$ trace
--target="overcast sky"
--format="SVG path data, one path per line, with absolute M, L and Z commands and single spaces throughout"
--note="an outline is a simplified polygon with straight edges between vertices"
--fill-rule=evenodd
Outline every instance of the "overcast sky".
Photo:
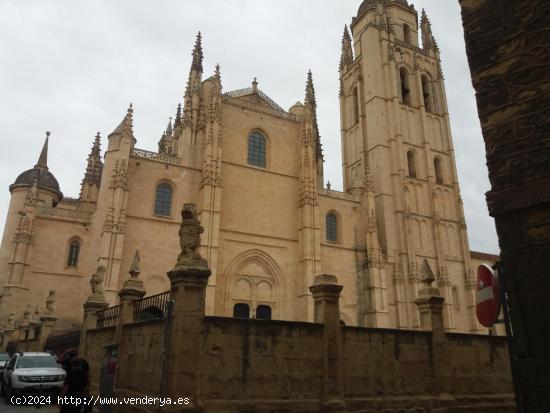
M 104 149 L 107 135 L 119 124 L 130 102 L 134 104 L 134 128 L 138 148 L 155 150 L 162 131 L 184 93 L 196 33 L 200 30 L 203 36 L 205 78 L 211 75 L 216 63 L 221 64 L 223 91 L 249 87 L 253 77 L 257 77 L 260 88 L 285 109 L 303 98 L 307 70 L 312 69 L 317 94 L 319 126 L 325 151 L 325 174 L 335 190 L 342 188 L 338 87 L 338 69 L 342 31 L 356 13 L 361 0 L 207 0 L 194 1 L 168 0 L 149 1 L 140 0 L 2 0 L 0 17 L 0 146 L 0 229 L 2 233 L 10 197 L 8 187 L 19 173 L 35 165 L 47 129 L 51 131 L 49 159 L 49 167 L 58 180 L 65 196 L 77 197 L 91 144 L 97 131 L 102 132 Z M 463 197 L 471 250 L 499 252 L 493 220 L 488 215 L 484 194 L 489 188 L 483 143 L 465 51 L 458 0 L 418 0 L 413 3 L 419 11 L 425 7 L 432 22 L 433 31 L 440 46 L 460 183 Z

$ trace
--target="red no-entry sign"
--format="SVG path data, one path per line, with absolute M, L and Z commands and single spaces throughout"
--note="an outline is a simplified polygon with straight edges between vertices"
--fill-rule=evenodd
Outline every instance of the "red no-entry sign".
M 476 315 L 478 320 L 484 327 L 491 327 L 497 320 L 501 309 L 500 294 L 498 280 L 492 268 L 487 265 L 483 264 L 478 267 L 477 278 L 477 288 Z

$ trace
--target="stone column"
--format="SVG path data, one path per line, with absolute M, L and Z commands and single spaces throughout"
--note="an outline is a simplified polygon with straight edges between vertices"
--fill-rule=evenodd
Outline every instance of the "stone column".
M 203 330 L 205 313 L 205 301 L 208 279 L 211 274 L 206 261 L 198 252 L 200 244 L 200 234 L 203 230 L 197 218 L 195 204 L 185 204 L 182 213 L 182 224 L 179 232 L 182 251 L 174 268 L 167 273 L 171 283 L 171 298 L 174 302 L 172 317 L 168 324 L 170 325 L 166 388 L 166 395 L 172 397 L 179 397 L 183 394 L 191 396 L 192 403 L 189 411 L 196 412 L 203 411 L 200 394 L 202 334 Z
M 314 302 L 314 318 L 315 322 L 324 324 L 324 353 L 325 361 L 324 384 L 323 392 L 324 398 L 320 412 L 332 412 L 336 413 L 345 412 L 345 403 L 343 399 L 344 395 L 343 347 L 342 326 L 340 320 L 339 298 L 343 287 L 337 284 L 337 279 L 334 275 L 323 274 L 315 276 L 314 285 L 309 288 L 313 296 Z
M 38 351 L 42 351 L 46 350 L 45 345 L 48 337 L 54 330 L 56 325 L 57 317 L 52 315 L 44 315 L 40 317 L 41 326 L 40 329 L 40 333 L 38 339 Z
M 83 306 L 84 310 L 84 317 L 81 332 L 79 347 L 79 354 L 85 357 L 86 353 L 86 339 L 87 331 L 97 328 L 97 319 L 96 312 L 103 310 L 109 307 L 108 303 L 105 301 L 92 301 L 88 300 Z
M 135 302 L 143 298 L 146 293 L 145 289 L 143 287 L 143 281 L 137 278 L 141 272 L 139 265 L 140 258 L 139 257 L 139 253 L 136 249 L 132 264 L 129 272 L 131 277 L 125 281 L 122 289 L 119 293 L 120 310 L 119 317 L 119 324 L 117 327 L 116 342 L 120 344 L 120 337 L 122 333 L 123 326 L 133 322 L 134 310 L 134 306 Z
M 8 342 L 12 340 L 13 332 L 14 331 L 12 328 L 6 327 L 4 329 L 3 336 L 3 340 L 2 347 L 0 347 L 0 352 L 5 352 L 7 348 Z
M 443 309 L 444 299 L 441 295 L 438 289 L 431 286 L 435 279 L 425 259 L 421 271 L 423 275 L 422 281 L 425 286 L 419 290 L 418 297 L 415 301 L 419 311 L 420 323 L 421 330 L 427 331 L 431 331 L 431 351 L 433 375 L 430 385 L 428 386 L 433 394 L 442 393 L 448 388 L 447 383 L 450 379 L 450 361 L 448 357 L 448 352 L 443 320 Z
M 104 279 L 106 270 L 104 266 L 101 265 L 97 267 L 96 272 L 91 276 L 90 283 L 92 292 L 83 306 L 84 310 L 84 316 L 81 333 L 79 349 L 79 354 L 85 357 L 86 351 L 86 339 L 87 331 L 93 329 L 97 328 L 97 319 L 96 312 L 110 307 L 106 300 L 104 292 Z

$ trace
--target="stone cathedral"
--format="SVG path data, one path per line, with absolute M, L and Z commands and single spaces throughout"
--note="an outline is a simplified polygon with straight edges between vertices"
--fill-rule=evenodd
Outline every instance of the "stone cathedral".
M 212 272 L 207 290 L 207 313 L 214 315 L 304 321 L 313 321 L 313 301 L 308 288 L 319 273 L 335 274 L 342 285 L 341 318 L 348 325 L 411 329 L 420 328 L 415 300 L 422 281 L 433 276 L 443 296 L 445 328 L 451 331 L 482 332 L 475 318 L 475 269 L 481 261 L 490 262 L 499 257 L 470 251 L 458 182 L 439 50 L 424 10 L 421 15 L 405 0 L 364 0 L 343 35 L 339 69 L 343 193 L 324 186 L 322 146 L 317 122 L 315 89 L 311 73 L 307 75 L 304 100 L 285 110 L 259 89 L 256 81 L 248 88 L 224 92 L 219 66 L 210 77 L 204 72 L 201 34 L 197 36 L 183 101 L 158 142 L 158 151 L 141 150 L 133 131 L 133 109 L 131 105 L 120 123 L 104 140 L 98 132 L 90 151 L 78 199 L 64 197 L 47 161 L 48 137 L 34 167 L 20 174 L 9 188 L 11 197 L 0 253 L 0 321 L 20 317 L 29 305 L 42 304 L 50 289 L 56 290 L 58 320 L 66 327 L 81 320 L 82 305 L 90 292 L 90 278 L 100 265 L 105 268 L 104 286 L 109 303 L 114 306 L 135 254 L 139 250 L 141 275 L 149 296 L 170 289 L 166 273 L 174 264 L 179 251 L 178 231 L 183 203 L 195 203 L 203 227 L 201 255 L 207 259 Z

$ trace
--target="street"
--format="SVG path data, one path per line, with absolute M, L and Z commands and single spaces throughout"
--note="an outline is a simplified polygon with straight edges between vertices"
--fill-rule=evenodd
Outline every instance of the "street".
M 54 413 L 59 412 L 57 408 L 50 406 L 41 406 L 39 410 L 34 406 L 22 406 L 8 405 L 4 397 L 0 397 L 0 412 L 5 413 L 29 413 L 38 411 L 44 413 Z

